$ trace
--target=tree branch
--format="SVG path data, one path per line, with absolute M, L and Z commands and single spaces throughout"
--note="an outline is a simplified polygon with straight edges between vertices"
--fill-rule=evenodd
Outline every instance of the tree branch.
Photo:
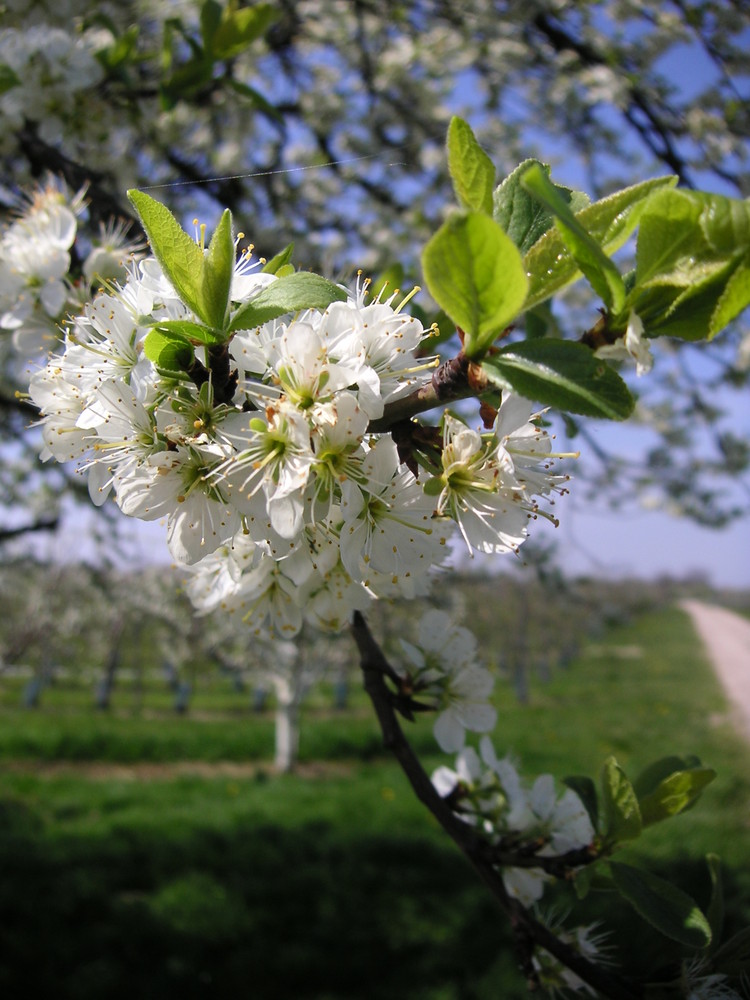
M 440 365 L 433 375 L 430 383 L 421 386 L 412 393 L 385 405 L 383 416 L 371 422 L 368 428 L 369 433 L 380 433 L 388 431 L 395 425 L 421 413 L 453 401 L 480 395 L 491 388 L 483 372 L 462 353 Z
M 86 193 L 91 219 L 107 224 L 112 218 L 120 218 L 126 220 L 137 235 L 145 236 L 139 221 L 114 198 L 103 184 L 104 175 L 78 163 L 40 138 L 34 124 L 27 124 L 18 131 L 19 145 L 28 159 L 35 176 L 47 171 L 60 174 L 71 188 L 76 189 L 86 186 Z
M 29 533 L 47 530 L 56 530 L 60 519 L 56 516 L 49 518 L 41 518 L 37 521 L 24 525 L 12 528 L 0 528 L 0 544 L 13 538 Z
M 440 797 L 405 736 L 393 708 L 391 695 L 384 678 L 393 671 L 360 612 L 354 612 L 352 633 L 358 648 L 365 689 L 373 704 L 381 729 L 384 746 L 393 753 L 417 796 L 463 853 L 510 920 L 521 966 L 527 976 L 534 977 L 531 956 L 535 946 L 542 947 L 584 981 L 610 1000 L 641 1000 L 644 991 L 637 985 L 614 976 L 590 962 L 533 918 L 523 906 L 509 896 L 500 874 L 488 858 L 488 842 L 472 826 L 459 820 L 444 798 Z

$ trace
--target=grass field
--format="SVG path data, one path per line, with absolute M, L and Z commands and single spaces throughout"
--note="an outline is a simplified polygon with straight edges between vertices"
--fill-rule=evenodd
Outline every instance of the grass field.
M 18 682 L 8 682 L 0 696 L 0 951 L 0 995 L 75 998 L 249 996 L 261 998 L 476 1000 L 523 997 L 526 989 L 514 970 L 503 919 L 470 870 L 414 799 L 399 772 L 383 753 L 361 693 L 345 713 L 334 713 L 325 694 L 312 701 L 304 714 L 299 775 L 276 776 L 270 768 L 273 737 L 272 716 L 257 717 L 217 685 L 197 694 L 189 716 L 175 718 L 163 694 L 146 692 L 140 716 L 124 694 L 108 716 L 90 709 L 90 692 L 49 689 L 39 710 L 20 710 Z M 726 705 L 685 615 L 669 609 L 612 630 L 548 684 L 533 684 L 530 705 L 517 706 L 507 686 L 498 685 L 497 750 L 514 749 L 527 773 L 593 773 L 612 752 L 631 776 L 652 759 L 667 753 L 697 753 L 720 773 L 696 809 L 647 834 L 629 853 L 689 888 L 702 903 L 709 889 L 702 855 L 716 850 L 725 861 L 728 920 L 734 928 L 750 921 L 750 754 L 726 721 Z M 626 962 L 666 949 L 658 934 L 633 930 L 626 912 L 607 895 L 588 902 L 588 918 L 604 910 L 623 926 L 621 951 Z M 441 762 L 425 722 L 414 730 L 429 769 Z M 203 761 L 202 773 L 178 771 L 173 761 Z M 239 766 L 217 773 L 206 765 L 223 760 Z

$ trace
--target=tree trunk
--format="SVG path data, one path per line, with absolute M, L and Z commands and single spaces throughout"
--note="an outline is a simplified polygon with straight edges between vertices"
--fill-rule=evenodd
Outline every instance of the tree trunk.
M 299 704 L 294 700 L 290 702 L 278 700 L 275 717 L 275 768 L 282 773 L 288 773 L 292 771 L 297 760 L 299 748 Z

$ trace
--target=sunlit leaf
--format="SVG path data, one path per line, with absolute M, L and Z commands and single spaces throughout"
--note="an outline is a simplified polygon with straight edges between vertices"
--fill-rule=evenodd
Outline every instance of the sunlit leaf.
M 163 205 L 143 192 L 130 189 L 128 196 L 139 215 L 153 252 L 167 277 L 183 301 L 208 326 L 212 326 L 212 320 L 205 308 L 202 293 L 204 258 L 203 250 L 181 227 L 172 213 Z
M 473 212 L 450 217 L 427 244 L 422 254 L 422 265 L 428 289 L 437 303 L 465 334 L 464 351 L 469 358 L 481 357 L 496 338 L 516 316 L 523 305 L 527 284 L 520 255 L 511 240 L 491 218 L 483 213 Z
M 601 775 L 603 815 L 603 833 L 607 840 L 614 843 L 635 839 L 641 835 L 642 823 L 638 801 L 634 788 L 613 756 L 604 762 Z
M 492 213 L 492 195 L 495 179 L 495 168 L 489 157 L 478 143 L 470 126 L 463 119 L 453 116 L 449 126 L 447 140 L 448 165 L 454 188 L 459 203 L 466 208 L 488 214 Z
M 232 318 L 230 330 L 250 329 L 290 312 L 294 312 L 306 308 L 324 309 L 334 301 L 346 301 L 347 292 L 339 286 L 318 275 L 308 272 L 298 272 L 291 275 L 280 278 L 265 288 L 251 301 L 237 311 Z
M 621 312 L 625 299 L 625 287 L 618 270 L 603 250 L 599 241 L 592 236 L 571 210 L 566 200 L 551 182 L 545 170 L 539 163 L 534 163 L 521 177 L 522 186 L 545 205 L 554 216 L 565 246 L 586 278 L 611 312 L 615 314 Z
M 623 245 L 638 223 L 651 195 L 661 188 L 675 186 L 677 177 L 667 176 L 646 181 L 624 189 L 596 202 L 576 213 L 576 218 L 608 256 Z M 579 277 L 581 273 L 577 263 L 567 249 L 560 233 L 555 228 L 538 240 L 524 258 L 524 265 L 529 277 L 529 291 L 525 305 L 529 308 L 546 299 Z
M 523 255 L 527 253 L 544 234 L 554 228 L 555 222 L 554 216 L 547 207 L 525 190 L 521 183 L 522 177 L 532 165 L 537 164 L 549 177 L 549 166 L 533 159 L 529 159 L 522 162 L 495 190 L 493 196 L 493 217 L 513 241 Z M 572 212 L 577 212 L 589 205 L 589 198 L 585 193 L 554 185 L 561 196 L 566 200 Z

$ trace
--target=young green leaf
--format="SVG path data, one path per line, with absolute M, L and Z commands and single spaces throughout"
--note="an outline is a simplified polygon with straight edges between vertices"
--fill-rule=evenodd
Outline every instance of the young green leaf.
M 698 949 L 706 948 L 711 943 L 711 929 L 706 918 L 691 897 L 670 883 L 644 870 L 617 862 L 609 862 L 615 886 L 621 894 L 645 920 L 667 937 L 686 946 Z
M 224 10 L 221 22 L 213 33 L 211 41 L 211 54 L 218 59 L 230 59 L 244 51 L 252 42 L 263 35 L 274 21 L 279 17 L 279 13 L 271 3 L 262 3 L 240 9 L 233 9 L 230 5 Z
M 292 242 L 265 263 L 262 269 L 263 273 L 277 274 L 278 270 L 290 263 L 294 247 L 294 243 Z
M 232 231 L 232 221 L 231 212 L 227 209 L 223 214 L 214 232 L 205 256 L 201 286 L 201 297 L 211 326 L 217 329 L 224 328 L 235 261 L 235 249 Z
M 464 351 L 469 358 L 479 358 L 520 311 L 526 295 L 527 281 L 520 255 L 511 240 L 491 218 L 481 213 L 472 212 L 449 218 L 425 246 L 422 256 L 423 271 L 429 291 L 438 304 L 465 334 Z
M 222 16 L 222 6 L 215 0 L 205 0 L 200 9 L 200 21 L 201 35 L 203 46 L 206 51 L 211 51 L 214 36 L 219 26 Z
M 642 288 L 655 279 L 681 279 L 680 272 L 687 262 L 695 263 L 691 253 L 691 247 L 706 249 L 699 223 L 701 204 L 687 192 L 667 190 L 655 193 L 641 218 L 636 249 L 636 284 Z M 689 274 L 685 279 L 690 282 Z
M 182 337 L 171 332 L 152 329 L 147 334 L 143 343 L 144 354 L 159 368 L 171 372 L 184 372 L 189 369 L 194 359 L 194 353 L 192 345 Z
M 527 253 L 542 236 L 554 227 L 555 221 L 554 216 L 547 207 L 522 187 L 521 180 L 525 172 L 535 163 L 549 176 L 549 166 L 533 159 L 526 159 L 495 189 L 493 196 L 493 218 L 510 237 L 523 255 Z M 554 185 L 574 214 L 589 205 L 589 197 L 583 192 L 575 191 L 558 185 Z
M 702 763 L 699 757 L 692 755 L 679 756 L 675 755 L 668 755 L 654 761 L 641 771 L 633 782 L 633 786 L 639 799 L 643 798 L 653 792 L 664 779 L 677 772 L 701 767 Z
M 205 310 L 202 292 L 204 265 L 204 251 L 181 227 L 172 213 L 163 205 L 141 191 L 129 190 L 128 196 L 138 213 L 153 251 L 165 274 L 185 304 L 208 326 L 213 325 L 211 318 Z
M 167 320 L 156 323 L 154 328 L 168 335 L 181 338 L 188 342 L 210 345 L 221 343 L 226 339 L 221 332 L 187 320 Z
M 623 245 L 636 226 L 653 193 L 665 187 L 673 187 L 678 178 L 669 176 L 650 180 L 624 189 L 596 202 L 576 213 L 575 218 L 599 245 L 606 255 L 610 255 Z M 580 276 L 578 265 L 567 249 L 559 231 L 555 228 L 539 239 L 524 257 L 524 267 L 531 281 L 525 308 L 530 308 L 549 297 Z
M 509 345 L 483 360 L 482 368 L 491 383 L 499 388 L 511 390 L 538 402 L 566 411 L 594 417 L 621 420 L 630 415 L 634 407 L 634 400 L 623 380 L 606 362 L 597 358 L 584 345 L 563 340 L 535 339 Z
M 608 308 L 610 313 L 620 313 L 625 301 L 625 289 L 622 277 L 616 267 L 602 249 L 598 241 L 594 239 L 574 215 L 566 201 L 552 183 L 540 164 L 535 163 L 522 175 L 521 185 L 542 203 L 554 216 L 566 247 L 589 282 Z
M 635 284 L 628 297 L 628 307 L 637 311 L 649 336 L 669 335 L 691 340 L 712 338 L 750 304 L 750 206 L 747 202 L 699 192 L 666 191 L 654 196 L 643 215 L 637 243 Z
M 306 308 L 324 309 L 334 301 L 346 301 L 347 292 L 339 286 L 318 275 L 308 272 L 298 272 L 291 275 L 280 278 L 265 288 L 250 302 L 240 308 L 231 319 L 230 330 L 250 329 L 287 313 Z
M 639 797 L 639 804 L 644 827 L 663 820 L 684 811 L 694 804 L 704 788 L 716 777 L 716 772 L 709 768 L 694 768 L 696 769 L 678 771 L 663 779 L 653 791 L 643 797 Z
M 710 319 L 708 331 L 708 339 L 712 339 L 717 334 L 750 305 L 750 250 L 747 255 L 738 262 L 731 276 L 726 283 Z
M 739 248 L 750 248 L 750 202 L 746 199 L 734 199 L 706 192 L 691 192 L 692 196 L 703 205 L 700 219 L 701 229 L 711 249 L 719 256 L 725 257 L 735 254 Z
M 615 843 L 638 838 L 641 834 L 642 824 L 638 800 L 632 785 L 613 757 L 609 757 L 602 767 L 601 779 L 602 787 L 603 821 L 604 827 L 602 832 L 608 841 Z
M 495 179 L 495 169 L 489 157 L 478 143 L 470 126 L 462 119 L 454 116 L 450 122 L 447 139 L 448 165 L 457 199 L 463 207 L 490 215 L 492 211 L 492 195 Z

